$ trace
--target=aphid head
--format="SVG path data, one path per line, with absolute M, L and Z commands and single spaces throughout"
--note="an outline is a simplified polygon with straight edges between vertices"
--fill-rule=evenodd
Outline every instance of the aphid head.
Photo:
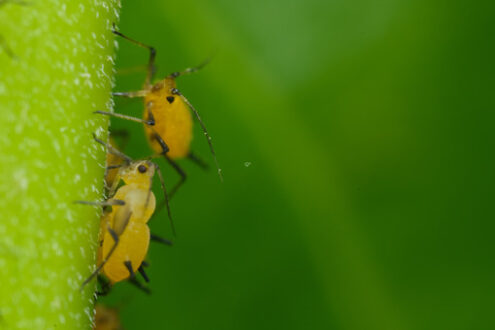
M 140 160 L 136 161 L 130 163 L 129 166 L 122 168 L 121 173 L 121 177 L 123 181 L 127 184 L 140 184 L 149 185 L 155 173 L 155 164 L 148 160 Z
M 163 100 L 167 104 L 172 104 L 178 96 L 174 94 L 173 95 L 172 90 L 176 89 L 176 85 L 175 78 L 172 74 L 164 79 L 154 84 L 151 91 L 159 100 Z

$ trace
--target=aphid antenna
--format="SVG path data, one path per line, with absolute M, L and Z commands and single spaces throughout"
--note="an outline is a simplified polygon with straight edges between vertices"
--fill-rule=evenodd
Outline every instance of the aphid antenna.
M 174 88 L 171 90 L 172 94 L 178 95 L 190 108 L 192 110 L 201 126 L 205 136 L 206 136 L 208 144 L 216 166 L 219 177 L 221 182 L 223 182 L 223 176 L 221 172 L 222 171 L 220 167 L 212 144 L 210 135 L 209 135 L 205 125 L 202 120 L 198 112 L 195 108 L 189 101 L 177 88 Z
M 160 168 L 159 165 L 153 162 L 152 164 L 155 166 L 155 170 L 158 174 L 162 190 L 163 190 L 165 199 L 166 209 L 167 207 L 167 212 L 171 227 L 174 237 L 176 237 L 176 233 L 174 224 L 169 204 L 169 199 L 166 188 L 165 187 L 163 176 Z
M 184 69 L 184 70 L 171 73 L 168 77 L 171 78 L 176 78 L 181 76 L 190 74 L 195 73 L 199 71 L 205 67 L 206 65 L 210 63 L 213 58 L 216 54 L 216 50 L 215 52 L 198 65 L 197 66 Z
M 163 152 L 159 153 L 156 153 L 146 157 L 146 158 L 143 159 L 151 161 L 158 158 L 162 158 L 164 156 Z

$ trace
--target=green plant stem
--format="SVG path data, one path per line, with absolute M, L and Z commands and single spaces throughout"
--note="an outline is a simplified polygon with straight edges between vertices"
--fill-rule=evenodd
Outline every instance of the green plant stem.
M 81 292 L 80 285 L 95 267 L 100 210 L 94 207 L 73 204 L 73 200 L 101 200 L 103 196 L 103 178 L 105 162 L 105 150 L 91 139 L 93 131 L 102 138 L 106 138 L 109 119 L 93 114 L 95 110 L 112 110 L 111 94 L 114 54 L 114 38 L 111 32 L 112 23 L 118 21 L 119 0 L 41 0 L 28 0 L 24 2 L 8 2 L 0 6 L 0 33 L 15 57 L 9 56 L 0 46 L 0 328 L 13 329 L 89 329 L 92 323 L 94 282 Z

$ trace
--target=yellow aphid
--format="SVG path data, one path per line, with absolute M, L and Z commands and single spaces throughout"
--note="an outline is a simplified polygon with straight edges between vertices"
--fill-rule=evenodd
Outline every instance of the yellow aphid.
M 187 157 L 203 167 L 207 166 L 190 151 L 190 146 L 192 139 L 192 117 L 188 108 L 192 111 L 200 124 L 206 137 L 221 180 L 222 176 L 209 135 L 197 111 L 177 88 L 175 79 L 179 76 L 195 72 L 204 66 L 206 62 L 197 67 L 187 69 L 180 72 L 174 72 L 156 83 L 152 83 L 155 68 L 154 63 L 156 52 L 154 48 L 132 39 L 115 30 L 114 26 L 114 33 L 141 47 L 147 48 L 150 52 L 149 61 L 147 67 L 147 75 L 142 90 L 132 92 L 114 93 L 114 95 L 132 98 L 139 97 L 144 99 L 144 110 L 143 119 L 133 117 L 121 114 L 101 111 L 95 112 L 137 122 L 144 124 L 146 136 L 151 147 L 156 153 L 164 156 L 181 177 L 181 181 L 171 190 L 170 197 L 186 179 L 186 174 L 174 160 Z
M 169 77 L 156 83 L 147 94 L 144 98 L 145 104 L 152 105 L 152 112 L 155 118 L 155 126 L 144 125 L 145 131 L 152 148 L 155 152 L 160 153 L 164 150 L 155 136 L 156 133 L 160 134 L 161 138 L 165 141 L 169 149 L 167 156 L 174 159 L 187 157 L 190 153 L 190 145 L 192 138 L 192 118 L 189 110 L 183 100 L 172 93 L 176 88 L 176 83 L 174 77 Z M 150 116 L 146 110 L 144 113 L 144 119 L 149 122 Z M 160 121 L 156 118 L 164 118 Z
M 118 171 L 109 190 L 110 198 L 103 202 L 92 202 L 78 201 L 78 203 L 105 206 L 111 206 L 111 209 L 104 212 L 101 219 L 98 258 L 98 267 L 83 284 L 85 285 L 101 272 L 112 284 L 129 279 L 139 286 L 135 279 L 135 274 L 139 271 L 147 281 L 142 265 L 148 251 L 150 239 L 163 243 L 170 244 L 167 240 L 151 235 L 147 223 L 153 214 L 156 206 L 156 198 L 151 189 L 154 175 L 158 173 L 165 196 L 169 216 L 171 221 L 170 210 L 168 206 L 168 199 L 159 166 L 149 160 L 140 160 L 134 161 L 114 148 L 95 137 L 96 141 L 107 146 L 109 152 L 124 160 L 123 164 L 118 167 Z M 121 179 L 124 184 L 118 188 Z
M 146 256 L 149 247 L 150 233 L 147 223 L 155 210 L 156 202 L 155 196 L 151 189 L 151 183 L 156 168 L 148 161 L 138 161 L 123 169 L 124 173 L 119 173 L 125 184 L 108 200 L 109 204 L 115 202 L 111 211 L 103 217 L 104 223 L 100 226 L 107 228 L 104 233 L 101 257 L 108 256 L 113 251 L 104 264 L 102 271 L 112 284 L 127 279 L 138 270 Z M 113 237 L 115 233 L 118 237 L 118 244 L 115 244 Z M 132 272 L 128 269 L 131 264 Z M 104 262 L 103 258 L 100 263 Z

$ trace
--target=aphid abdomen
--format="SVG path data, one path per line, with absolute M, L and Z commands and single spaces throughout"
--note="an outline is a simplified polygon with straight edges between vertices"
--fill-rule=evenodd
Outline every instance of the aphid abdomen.
M 128 184 L 118 189 L 113 199 L 124 200 L 125 205 L 120 206 L 118 205 L 114 206 L 110 215 L 110 227 L 118 234 L 119 241 L 115 250 L 107 261 L 103 269 L 104 274 L 113 283 L 127 279 L 130 275 L 129 271 L 125 265 L 125 262 L 130 261 L 134 272 L 136 272 L 147 254 L 149 246 L 150 232 L 146 223 L 154 212 L 156 200 L 154 195 L 150 190 L 141 188 L 138 184 Z M 106 229 L 102 251 L 102 255 L 107 256 L 115 242 L 110 233 Z M 150 183 L 145 178 L 145 183 Z
M 75 201 L 78 203 L 105 207 L 100 224 L 100 233 L 98 241 L 98 266 L 82 284 L 81 289 L 99 274 L 102 273 L 109 279 L 111 284 L 133 277 L 139 271 L 147 281 L 147 277 L 141 266 L 147 254 L 151 237 L 147 223 L 155 210 L 156 204 L 156 199 L 151 189 L 154 174 L 158 173 L 163 191 L 170 221 L 172 220 L 168 206 L 168 200 L 162 174 L 158 165 L 148 160 L 135 161 L 108 144 L 99 139 L 94 134 L 94 140 L 108 148 L 109 152 L 121 157 L 123 160 L 110 191 L 112 196 L 105 201 L 90 202 L 86 201 Z M 117 184 L 123 180 L 124 185 L 117 189 Z M 169 241 L 161 239 L 160 242 L 171 245 Z M 144 286 L 143 290 L 148 291 Z
M 192 117 L 189 110 L 180 97 L 169 94 L 155 92 L 151 92 L 145 99 L 145 106 L 151 102 L 151 108 L 155 121 L 155 125 L 150 127 L 145 124 L 145 131 L 152 148 L 157 154 L 163 151 L 161 146 L 153 135 L 157 132 L 169 148 L 168 156 L 173 159 L 186 157 L 189 153 L 190 148 L 190 144 L 192 140 Z M 144 120 L 149 120 L 147 111 L 145 109 L 144 114 Z
M 108 279 L 113 283 L 119 282 L 128 279 L 130 275 L 129 271 L 123 262 L 129 261 L 131 262 L 133 270 L 136 273 L 139 267 L 146 256 L 149 248 L 150 232 L 148 227 L 146 224 L 133 221 L 130 221 L 122 235 L 119 236 L 119 242 L 117 247 L 112 255 L 103 268 L 103 272 Z M 108 231 L 106 231 L 102 252 L 105 256 L 109 252 L 115 242 Z

